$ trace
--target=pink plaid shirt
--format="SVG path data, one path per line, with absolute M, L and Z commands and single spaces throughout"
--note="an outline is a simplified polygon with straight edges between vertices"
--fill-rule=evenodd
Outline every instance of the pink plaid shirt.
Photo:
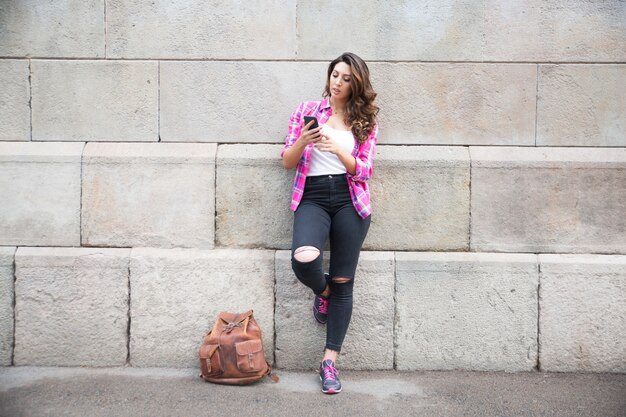
M 365 142 L 361 144 L 356 141 L 352 154 L 356 160 L 356 171 L 354 176 L 347 172 L 349 188 L 354 208 L 362 219 L 368 217 L 372 211 L 367 181 L 371 178 L 373 170 L 373 162 L 378 134 L 378 126 L 376 125 Z M 332 110 L 328 98 L 321 101 L 307 101 L 300 103 L 291 116 L 285 144 L 281 152 L 281 158 L 285 151 L 292 146 L 300 136 L 303 125 L 303 116 L 316 116 L 320 125 L 324 124 L 332 114 Z M 296 170 L 291 205 L 291 210 L 295 211 L 300 203 L 304 191 L 306 178 L 309 167 L 313 144 L 308 144 L 305 149 Z

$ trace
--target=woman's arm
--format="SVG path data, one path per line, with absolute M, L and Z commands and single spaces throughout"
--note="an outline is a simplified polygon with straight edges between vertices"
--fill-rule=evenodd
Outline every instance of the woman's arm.
M 355 172 L 351 180 L 364 182 L 370 179 L 372 175 L 375 150 L 378 138 L 378 125 L 375 125 L 367 140 L 359 146 L 359 148 L 356 159 L 356 165 Z
M 299 162 L 299 161 L 306 146 L 302 141 L 298 140 L 292 145 L 288 148 L 284 150 L 282 157 L 283 167 L 287 169 L 295 168 Z
M 281 154 L 284 168 L 288 169 L 295 168 L 298 164 L 304 150 L 309 143 L 317 143 L 320 139 L 320 128 L 308 130 L 313 122 L 311 122 L 302 128 L 301 122 L 306 102 L 303 102 L 295 109 L 291 116 L 288 132 Z

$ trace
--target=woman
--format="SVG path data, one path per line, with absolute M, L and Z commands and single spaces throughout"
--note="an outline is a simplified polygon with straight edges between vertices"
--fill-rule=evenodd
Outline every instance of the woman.
M 327 324 L 327 335 L 324 353 L 320 367 L 320 378 L 322 382 L 322 392 L 329 394 L 340 393 L 341 385 L 335 364 L 351 319 L 355 272 L 361 248 L 369 228 L 372 210 L 367 182 L 372 174 L 374 154 L 378 131 L 376 120 L 378 108 L 374 103 L 376 95 L 370 83 L 368 67 L 362 59 L 351 53 L 344 53 L 329 64 L 323 100 L 302 102 L 291 116 L 288 135 L 281 153 L 285 169 L 297 168 L 292 195 L 291 209 L 295 211 L 292 246 L 292 267 L 297 278 L 315 293 L 313 313 L 318 323 Z M 330 239 L 330 267 L 328 275 L 323 272 L 322 253 L 326 239 Z M 315 121 L 304 124 L 304 116 L 315 116 L 320 126 L 314 127 Z

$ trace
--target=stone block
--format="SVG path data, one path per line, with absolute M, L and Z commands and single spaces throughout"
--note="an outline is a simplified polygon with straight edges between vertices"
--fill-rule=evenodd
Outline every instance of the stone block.
M 67 246 L 80 246 L 80 236 L 81 154 L 85 143 L 44 143 L 22 142 L 0 142 L 0 194 L 2 202 L 0 206 L 0 245 Z
M 372 222 L 364 246 L 368 250 L 468 250 L 470 217 L 469 207 L 470 181 L 470 163 L 467 148 L 459 147 L 440 147 L 378 146 L 375 160 L 373 177 L 369 182 L 373 207 Z
M 555 62 L 571 61 L 576 62 L 608 62 L 623 61 L 626 56 L 626 49 L 622 47 L 626 41 L 626 10 L 621 1 L 611 0 L 596 3 L 583 0 L 553 0 L 548 2 L 541 0 L 531 0 L 526 2 L 490 0 L 479 11 L 483 19 L 472 21 L 482 26 L 482 30 L 474 33 L 473 40 L 482 37 L 482 55 L 484 60 L 506 61 Z M 473 30 L 469 27 L 456 26 L 461 31 L 455 33 L 461 37 Z M 473 4 L 467 3 L 463 7 L 474 8 Z M 464 14 L 454 14 L 461 19 L 465 19 Z
M 536 84 L 537 72 L 535 65 L 523 64 L 429 64 L 403 63 L 372 63 L 370 67 L 372 75 L 372 82 L 378 94 L 377 100 L 380 107 L 380 143 L 391 144 L 425 144 L 436 145 L 453 144 L 496 145 L 535 145 Z
M 0 60 L 0 127 L 0 141 L 30 140 L 30 108 L 29 104 L 30 96 L 29 73 L 29 62 L 25 60 Z M 0 15 L 3 6 L 0 5 Z M 2 30 L 0 25 L 0 34 Z
M 472 162 L 471 195 L 471 251 L 597 253 L 626 253 L 626 149 L 560 148 L 509 148 L 469 147 Z
M 562 372 L 626 372 L 626 256 L 594 255 L 539 255 L 540 269 L 540 280 L 539 301 L 540 305 L 539 338 L 539 346 L 540 370 Z
M 356 272 L 354 288 L 354 308 L 350 326 L 343 345 L 340 360 L 342 369 L 370 370 L 375 369 L 393 369 L 394 362 L 393 327 L 395 310 L 394 291 L 394 254 L 390 252 L 362 252 Z M 291 268 L 290 251 L 278 251 L 276 255 L 276 365 L 283 369 L 306 369 L 317 368 L 322 357 L 326 339 L 326 327 L 316 322 L 312 314 L 312 308 L 314 296 L 311 290 L 298 281 Z M 329 253 L 325 251 L 324 256 L 327 265 Z
M 14 261 L 15 247 L 0 247 L 0 366 L 8 366 L 12 365 L 12 361 L 14 337 Z
M 218 246 L 238 247 L 289 248 L 291 243 L 293 216 L 289 208 L 295 170 L 284 170 L 280 157 L 281 145 L 254 145 L 235 144 L 231 145 L 220 145 L 217 152 L 216 229 L 216 241 Z
M 378 146 L 375 161 L 374 176 L 370 181 L 374 212 L 370 229 L 364 245 L 365 250 L 421 250 L 425 249 L 446 250 L 467 250 L 469 243 L 469 159 L 467 149 L 455 147 L 402 147 Z M 216 240 L 218 246 L 236 247 L 290 249 L 293 217 L 289 208 L 294 172 L 283 168 L 280 159 L 281 145 L 237 145 L 219 145 L 217 159 Z M 413 179 L 407 183 L 407 176 Z
M 530 371 L 535 367 L 537 360 L 537 331 L 538 309 L 537 305 L 538 269 L 536 256 L 521 254 L 430 253 L 398 253 L 396 255 L 396 327 L 395 331 L 396 365 L 398 370 L 430 369 L 435 370 L 465 369 L 487 371 Z
M 40 60 L 32 60 L 32 140 L 43 141 L 154 141 L 158 141 L 158 62 L 124 61 Z
M 106 246 L 129 247 L 135 246 L 212 248 L 214 244 L 215 160 L 217 144 L 188 144 L 88 143 L 84 152 L 82 210 L 82 244 L 90 246 Z
M 63 1 L 22 0 L 18 1 L 8 1 L 0 3 L 0 56 L 35 57 L 81 57 L 100 58 L 105 56 L 105 20 L 104 11 L 105 3 L 101 0 L 67 0 Z
M 16 272 L 15 293 L 16 302 L 15 346 L 14 365 L 53 366 L 123 366 L 127 359 L 127 339 L 129 300 L 129 249 L 59 248 L 18 248 L 15 257 Z
M 198 367 L 198 350 L 204 337 L 212 327 L 219 311 L 242 312 L 252 309 L 262 331 L 266 360 L 273 363 L 274 335 L 274 251 L 235 250 L 159 249 L 138 248 L 131 252 L 131 320 L 130 361 L 133 366 L 148 367 Z
M 283 143 L 288 130 L 290 116 L 301 100 L 320 100 L 325 83 L 327 63 L 281 62 L 202 61 L 188 62 L 165 61 L 160 63 L 160 129 L 162 141 L 254 142 L 270 142 Z
M 214 2 L 210 3 L 200 0 L 187 1 L 183 4 L 166 0 L 158 0 L 147 3 L 139 0 L 108 0 L 107 5 L 107 56 L 117 58 L 164 58 L 187 59 L 205 58 L 224 59 L 285 59 L 294 58 L 296 54 L 296 0 L 272 0 L 268 1 L 254 0 L 237 0 L 226 3 Z
M 626 146 L 626 65 L 539 65 L 537 120 L 537 146 Z
M 297 10 L 298 34 L 298 57 L 302 59 L 333 59 L 344 51 L 356 51 L 366 60 L 418 61 L 533 61 L 620 62 L 626 58 L 626 10 L 621 1 L 590 2 L 583 0 L 557 0 L 546 2 L 542 0 L 516 1 L 487 0 L 479 3 L 450 0 L 427 0 L 400 2 L 369 2 L 367 7 L 356 7 L 353 2 L 335 2 L 326 0 L 311 2 L 299 2 Z M 324 27 L 332 29 L 332 36 L 319 37 L 320 21 L 324 21 Z M 348 15 L 350 24 L 345 24 Z

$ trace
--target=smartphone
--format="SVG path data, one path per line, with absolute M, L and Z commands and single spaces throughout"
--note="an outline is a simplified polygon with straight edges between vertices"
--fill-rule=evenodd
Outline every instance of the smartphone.
M 310 116 L 304 116 L 304 124 L 305 126 L 312 121 L 314 121 L 313 125 L 309 128 L 311 130 L 319 127 L 318 121 L 317 121 L 316 117 Z

